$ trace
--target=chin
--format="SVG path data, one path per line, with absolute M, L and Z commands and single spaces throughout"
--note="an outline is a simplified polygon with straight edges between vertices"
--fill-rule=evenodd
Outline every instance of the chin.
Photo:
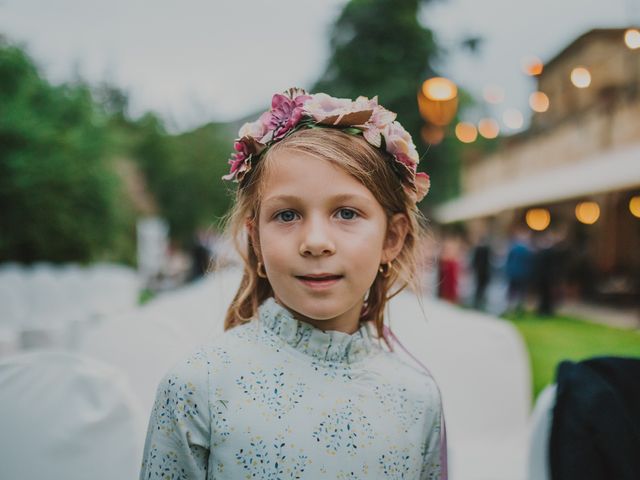
M 338 316 L 341 312 L 337 309 L 328 307 L 324 308 L 309 308 L 303 305 L 298 308 L 292 307 L 295 311 L 307 318 L 320 321 L 325 320 L 329 320 Z
M 308 302 L 288 302 L 284 299 L 280 298 L 282 303 L 290 309 L 299 314 L 307 318 L 320 321 L 325 320 L 329 320 L 338 316 L 342 313 L 341 309 L 334 305 L 326 305 L 320 300 L 311 300 Z M 313 306 L 309 304 L 313 302 Z

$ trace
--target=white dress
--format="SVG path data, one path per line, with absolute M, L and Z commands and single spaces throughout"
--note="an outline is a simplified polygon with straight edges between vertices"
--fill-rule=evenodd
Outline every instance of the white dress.
M 321 330 L 297 319 L 270 296 L 261 304 L 257 316 L 246 324 L 232 328 L 172 368 L 160 382 L 149 424 L 142 463 L 141 479 L 335 479 L 441 479 L 441 398 L 435 382 L 428 374 L 406 363 L 395 354 L 383 348 L 364 323 L 355 334 Z

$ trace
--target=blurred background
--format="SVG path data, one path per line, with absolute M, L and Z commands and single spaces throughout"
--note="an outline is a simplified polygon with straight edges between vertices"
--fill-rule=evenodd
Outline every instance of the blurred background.
M 423 247 L 425 323 L 408 293 L 393 304 L 395 318 L 415 315 L 417 322 L 396 325 L 412 352 L 434 367 L 451 419 L 451 479 L 546 478 L 539 447 L 547 437 L 534 434 L 550 415 L 534 408 L 555 383 L 559 364 L 603 356 L 640 359 L 640 0 L 539 0 L 450 0 L 200 1 L 0 0 L 0 392 L 0 407 L 9 413 L 0 432 L 55 428 L 50 416 L 76 387 L 59 379 L 83 378 L 93 388 L 111 392 L 99 409 L 130 412 L 106 423 L 107 436 L 97 427 L 92 434 L 111 447 L 117 465 L 136 470 L 156 384 L 169 365 L 203 339 L 221 333 L 223 316 L 239 282 L 241 264 L 220 227 L 233 198 L 233 187 L 222 181 L 238 128 L 268 108 L 272 94 L 296 86 L 341 97 L 376 96 L 412 134 L 421 157 L 419 170 L 429 172 L 433 188 L 420 207 L 430 220 L 433 236 Z M 32 478 L 7 459 L 22 460 L 20 441 L 0 433 L 1 478 Z M 60 462 L 60 478 L 69 478 L 68 467 L 84 472 L 70 453 L 68 463 Z M 64 408 L 59 422 L 82 422 L 84 417 Z M 472 408 L 467 399 L 472 378 L 481 397 Z M 39 383 L 58 391 L 44 407 Z M 44 410 L 27 424 L 29 398 Z M 85 452 L 86 469 L 101 462 Z M 78 408 L 99 408 L 89 400 Z

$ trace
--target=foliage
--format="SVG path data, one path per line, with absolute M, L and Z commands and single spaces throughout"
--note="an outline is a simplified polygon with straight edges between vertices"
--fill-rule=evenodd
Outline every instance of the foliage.
M 81 83 L 53 86 L 41 76 L 31 59 L 21 48 L 2 42 L 0 48 L 0 175 L 0 261 L 9 259 L 22 262 L 31 262 L 40 260 L 85 262 L 96 259 L 131 260 L 133 255 L 132 216 L 128 205 L 118 201 L 121 196 L 121 185 L 109 159 L 111 140 L 105 112 L 94 102 L 89 87 Z
M 30 56 L 20 47 L 5 42 L 0 44 L 0 225 L 0 261 L 10 260 L 20 262 L 49 261 L 56 262 L 108 260 L 134 263 L 136 211 L 122 181 L 118 168 L 122 159 L 135 162 L 144 175 L 147 186 L 158 207 L 158 213 L 169 221 L 171 238 L 186 247 L 197 229 L 217 226 L 229 205 L 232 193 L 221 179 L 229 167 L 227 162 L 234 135 L 226 124 L 211 124 L 181 135 L 169 135 L 158 115 L 148 113 L 137 119 L 130 118 L 128 93 L 106 83 L 93 88 L 81 82 L 52 85 L 40 73 Z
M 555 374 L 558 364 L 563 360 L 581 360 L 595 356 L 607 355 L 640 357 L 640 331 L 626 330 L 562 316 L 548 317 L 539 317 L 531 313 L 520 316 L 513 314 L 508 317 L 523 336 L 529 352 L 533 373 L 533 379 L 534 399 L 540 393 L 545 386 L 555 381 Z
M 156 296 L 156 294 L 153 290 L 145 288 L 139 292 L 138 301 L 138 305 L 141 306 L 153 300 Z
M 442 53 L 437 45 L 433 33 L 418 22 L 418 10 L 430 0 L 351 0 L 345 7 L 333 27 L 330 44 L 332 52 L 326 71 L 314 87 L 313 91 L 323 91 L 335 96 L 354 98 L 360 95 L 371 97 L 377 94 L 382 105 L 398 114 L 398 119 L 411 134 L 422 157 L 426 152 L 426 146 L 422 144 L 420 130 L 424 123 L 419 114 L 417 106 L 417 91 L 423 81 L 429 77 L 436 76 L 434 64 Z M 421 162 L 419 169 L 427 171 L 432 178 L 432 190 L 427 198 L 436 203 L 450 198 L 458 193 L 458 156 L 455 143 L 445 139 L 438 147 L 432 147 Z
M 131 125 L 137 133 L 137 139 L 132 153 L 139 162 L 146 177 L 150 188 L 158 201 L 162 215 L 169 221 L 171 237 L 186 247 L 198 228 L 218 227 L 215 217 L 221 217 L 229 206 L 230 199 L 226 194 L 221 177 L 228 172 L 228 158 L 233 138 L 224 125 L 210 124 L 188 133 L 175 136 L 168 135 L 161 121 L 154 115 L 148 114 Z

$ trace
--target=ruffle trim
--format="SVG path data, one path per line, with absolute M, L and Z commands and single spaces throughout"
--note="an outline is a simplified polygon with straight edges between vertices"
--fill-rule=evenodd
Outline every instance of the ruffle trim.
M 381 347 L 375 343 L 367 325 L 363 323 L 358 330 L 352 334 L 336 331 L 324 331 L 295 318 L 289 310 L 276 302 L 274 297 L 268 297 L 259 308 L 259 318 L 264 328 L 295 349 L 318 360 L 336 363 L 345 363 L 349 364 L 357 362 L 371 355 L 378 353 Z

